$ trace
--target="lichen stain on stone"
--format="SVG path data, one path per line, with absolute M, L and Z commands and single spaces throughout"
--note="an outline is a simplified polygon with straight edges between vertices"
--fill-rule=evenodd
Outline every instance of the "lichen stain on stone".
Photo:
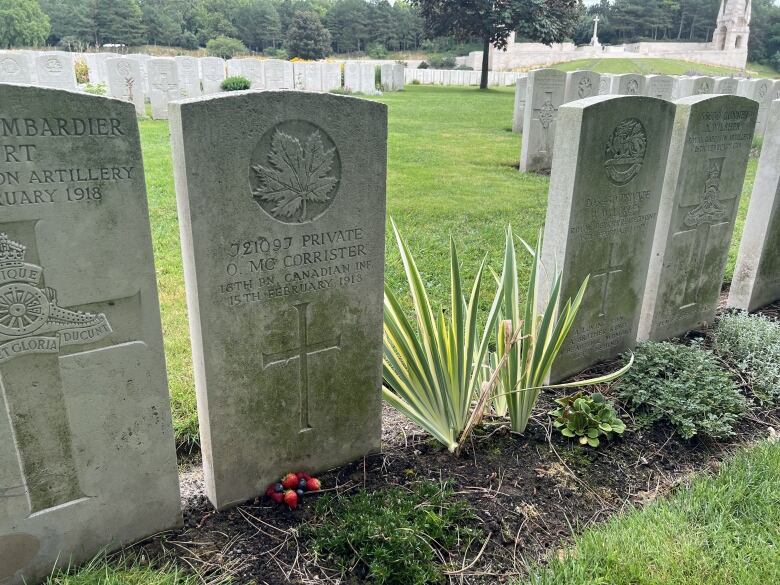
M 40 542 L 37 537 L 27 534 L 11 534 L 7 535 L 0 535 L 0 581 L 10 578 L 16 574 L 19 570 L 24 568 L 37 554 L 40 548 Z

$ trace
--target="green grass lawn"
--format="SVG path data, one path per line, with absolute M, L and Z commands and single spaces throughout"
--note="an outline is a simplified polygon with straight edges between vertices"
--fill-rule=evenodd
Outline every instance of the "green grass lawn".
M 695 480 L 692 486 L 669 499 L 656 502 L 641 510 L 617 517 L 577 537 L 573 548 L 560 558 L 553 560 L 547 568 L 538 570 L 527 583 L 534 585 L 762 585 L 780 582 L 780 445 L 765 443 L 739 454 L 713 478 L 702 477 Z
M 557 64 L 551 67 L 564 71 L 570 71 L 586 69 L 602 73 L 611 73 L 615 74 L 626 73 L 656 74 L 679 75 L 694 73 L 704 75 L 729 76 L 744 73 L 738 69 L 708 65 L 672 59 L 652 58 L 623 58 L 613 59 L 586 59 Z M 749 63 L 746 72 L 753 76 L 780 77 L 779 73 L 768 67 L 753 63 Z
M 505 225 L 511 222 L 516 234 L 533 243 L 544 220 L 549 178 L 518 172 L 520 137 L 510 132 L 514 93 L 510 87 L 482 92 L 474 88 L 466 88 L 408 85 L 406 90 L 377 98 L 389 105 L 388 212 L 408 239 L 435 303 L 445 303 L 449 284 L 448 245 L 450 234 L 456 237 L 466 274 L 472 274 L 486 253 L 489 264 L 499 271 Z M 171 394 L 177 440 L 183 444 L 197 442 L 198 434 L 191 357 L 167 122 L 144 120 L 141 126 Z M 397 292 L 405 291 L 405 280 L 394 240 L 388 235 L 386 279 Z M 749 196 L 757 161 L 751 160 L 744 193 Z M 748 198 L 744 198 L 737 231 L 740 235 Z M 522 274 L 527 274 L 529 259 L 524 256 Z M 488 293 L 483 295 L 483 307 L 488 307 Z M 732 246 L 732 265 L 737 243 Z

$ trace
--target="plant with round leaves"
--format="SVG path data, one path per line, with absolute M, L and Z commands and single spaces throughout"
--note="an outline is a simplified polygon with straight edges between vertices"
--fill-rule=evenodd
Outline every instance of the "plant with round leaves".
M 599 437 L 603 436 L 609 439 L 624 432 L 626 427 L 618 415 L 613 406 L 601 393 L 596 392 L 588 396 L 582 391 L 575 394 L 559 398 L 554 401 L 560 406 L 549 413 L 553 418 L 553 424 L 564 436 L 572 438 L 578 437 L 580 444 L 598 447 L 600 443 Z

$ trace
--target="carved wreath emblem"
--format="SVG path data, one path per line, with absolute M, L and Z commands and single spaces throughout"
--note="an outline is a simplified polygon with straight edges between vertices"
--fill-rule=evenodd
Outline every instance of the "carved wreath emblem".
M 632 79 L 628 81 L 627 88 L 627 93 L 631 95 L 635 95 L 638 94 L 639 88 L 639 84 L 637 80 L 633 79 Z
M 647 133 L 641 122 L 635 118 L 628 118 L 619 123 L 608 140 L 606 146 L 606 159 L 604 164 L 606 173 L 610 180 L 617 185 L 621 186 L 627 184 L 636 177 L 641 169 L 646 154 L 647 142 Z
M 270 131 L 270 142 L 267 134 L 255 150 L 250 176 L 253 196 L 258 204 L 275 219 L 287 223 L 303 223 L 313 221 L 327 209 L 335 196 L 340 179 L 340 164 L 336 147 L 324 131 L 307 122 L 291 121 L 279 125 Z

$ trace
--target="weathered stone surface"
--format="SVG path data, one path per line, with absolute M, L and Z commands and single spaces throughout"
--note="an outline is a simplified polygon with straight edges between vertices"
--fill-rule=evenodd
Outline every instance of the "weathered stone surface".
M 344 76 L 344 88 L 348 91 L 355 93 L 361 93 L 371 95 L 377 93 L 375 85 L 375 66 L 370 63 L 355 61 L 345 63 Z
M 381 86 L 383 91 L 399 91 L 403 89 L 404 85 L 403 66 L 397 63 L 385 63 L 381 65 Z
M 529 73 L 524 114 L 522 142 L 519 170 L 524 172 L 549 170 L 552 163 L 554 142 L 556 130 L 556 121 L 559 107 L 563 104 L 566 76 L 564 72 L 552 69 L 540 69 Z
M 755 103 L 742 97 L 726 95 L 700 95 L 680 99 L 676 103 L 676 119 L 669 151 L 666 173 L 644 296 L 638 339 L 660 340 L 680 335 L 703 324 L 712 322 L 717 306 L 751 146 L 757 108 Z
M 645 90 L 645 96 L 667 100 L 671 100 L 675 91 L 675 87 L 677 82 L 675 78 L 667 75 L 646 75 Z
M 323 62 L 314 62 L 312 63 L 307 63 L 305 68 L 304 87 L 305 91 L 315 91 L 319 92 L 322 91 L 323 85 Z
M 226 77 L 226 69 L 225 60 L 217 57 L 205 57 L 200 59 L 200 67 L 202 74 L 202 91 L 204 95 L 209 95 L 222 92 L 221 85 Z
M 14 187 L 0 190 L 0 401 L 3 411 L 0 422 L 0 579 L 4 585 L 36 582 L 50 573 L 54 565 L 67 566 L 181 523 L 177 468 L 168 397 L 159 309 L 139 135 L 134 107 L 121 101 L 60 90 L 5 85 L 0 93 L 0 114 L 5 130 L 0 175 L 14 178 Z
M 522 133 L 523 129 L 523 124 L 525 113 L 525 104 L 527 93 L 528 78 L 525 76 L 520 78 L 516 81 L 512 128 L 513 132 L 518 133 Z
M 293 89 L 294 85 L 293 64 L 287 61 L 272 59 L 265 62 L 265 87 L 270 90 Z
M 138 116 L 146 116 L 142 74 L 139 61 L 125 58 L 106 59 L 106 67 L 108 79 L 107 89 L 108 95 L 133 104 Z
M 755 181 L 728 299 L 728 306 L 751 311 L 780 299 L 780 163 L 780 100 L 774 100 L 770 108 L 766 133 L 764 138 Z
M 616 75 L 612 78 L 611 91 L 610 93 L 614 95 L 644 95 L 645 91 L 645 85 L 646 81 L 644 75 L 634 74 L 623 74 L 619 75 Z
M 148 61 L 148 66 L 150 81 L 150 100 L 153 119 L 167 119 L 168 115 L 168 105 L 171 100 L 175 100 L 180 98 L 180 90 L 178 78 L 178 71 L 176 63 L 173 58 L 153 58 Z
M 30 53 L 22 51 L 2 51 L 0 54 L 0 83 L 25 84 L 31 84 L 35 82 L 35 69 L 33 57 Z
M 382 346 L 386 159 L 386 105 L 332 94 L 267 91 L 236 93 L 173 104 L 172 136 L 177 188 L 207 494 L 219 509 L 261 494 L 269 483 L 290 469 L 314 471 L 332 468 L 379 448 Z M 286 164 L 298 169 L 307 156 L 320 171 L 311 171 L 304 185 L 288 176 Z
M 307 63 L 303 62 L 294 62 L 293 65 L 294 85 L 294 89 L 297 90 L 302 91 L 306 89 L 306 85 L 305 80 Z
M 744 96 L 754 100 L 759 104 L 755 133 L 758 136 L 763 136 L 764 134 L 768 118 L 768 112 L 770 104 L 773 101 L 775 80 L 765 79 L 757 79 L 755 80 L 749 80 L 744 87 Z
M 265 73 L 264 68 L 265 62 L 254 58 L 246 58 L 237 60 L 231 59 L 228 63 L 235 61 L 239 68 L 240 75 L 248 79 L 251 83 L 251 89 L 256 90 L 260 90 L 265 89 Z
M 599 95 L 609 95 L 611 91 L 612 81 L 615 76 L 614 74 L 601 74 L 600 78 L 599 89 Z
M 201 96 L 202 93 L 198 63 L 198 59 L 194 57 L 182 56 L 177 56 L 175 59 L 178 73 L 180 94 L 180 98 L 189 98 Z
M 75 65 L 72 53 L 58 52 L 38 54 L 35 59 L 37 84 L 44 87 L 48 87 L 73 90 L 77 88 L 75 73 Z
M 600 75 L 596 72 L 584 70 L 579 70 L 566 73 L 566 85 L 564 99 L 565 103 L 599 95 Z
M 342 79 L 341 66 L 339 63 L 328 62 L 324 63 L 323 78 L 323 91 L 327 92 L 343 88 L 342 87 Z
M 732 77 L 717 77 L 715 80 L 715 86 L 714 93 L 720 94 L 738 95 L 738 88 L 739 80 Z
M 692 76 L 690 77 L 684 77 L 679 80 L 677 86 L 677 90 L 675 93 L 675 99 L 680 98 L 697 95 L 711 94 L 715 94 L 715 78 L 704 76 Z
M 559 129 L 551 178 L 542 258 L 546 267 L 559 266 L 562 271 L 561 299 L 573 298 L 586 276 L 590 281 L 573 328 L 551 372 L 552 380 L 556 381 L 632 347 L 636 338 L 646 274 L 650 256 L 675 108 L 673 103 L 655 98 L 599 96 L 561 106 L 558 119 Z M 541 281 L 540 298 L 547 303 L 550 281 Z

